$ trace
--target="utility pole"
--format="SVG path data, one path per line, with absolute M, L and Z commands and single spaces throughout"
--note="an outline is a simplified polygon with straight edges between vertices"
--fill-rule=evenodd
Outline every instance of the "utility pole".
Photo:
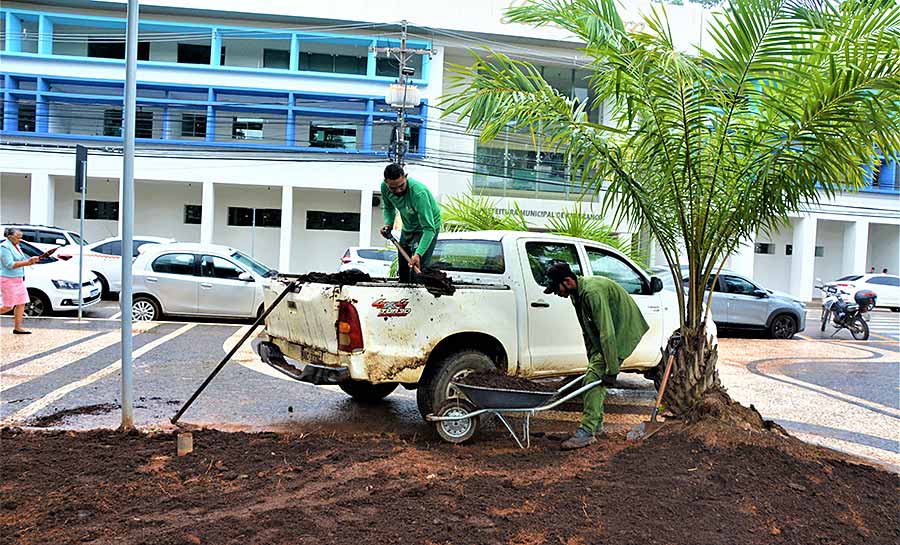
M 134 429 L 133 401 L 132 336 L 132 259 L 134 207 L 134 161 L 135 139 L 136 81 L 136 62 L 137 58 L 139 7 L 138 0 L 128 0 L 126 44 L 126 67 L 124 113 L 124 130 L 122 201 L 123 212 L 121 217 L 122 225 L 121 293 L 120 297 L 121 313 L 122 418 L 121 423 L 121 430 Z
M 412 56 L 417 54 L 430 56 L 434 53 L 432 49 L 407 49 L 408 22 L 403 19 L 401 26 L 400 48 L 387 47 L 381 48 L 372 48 L 376 55 L 382 52 L 385 56 L 396 58 L 399 64 L 398 83 L 391 86 L 387 99 L 388 103 L 397 109 L 397 121 L 394 127 L 394 136 L 388 151 L 389 159 L 401 165 L 405 165 L 404 157 L 408 148 L 405 135 L 406 123 L 405 111 L 407 107 L 413 107 L 418 106 L 419 102 L 418 90 L 413 86 L 413 94 L 409 96 L 410 87 L 408 79 L 415 75 L 415 69 L 407 64 Z

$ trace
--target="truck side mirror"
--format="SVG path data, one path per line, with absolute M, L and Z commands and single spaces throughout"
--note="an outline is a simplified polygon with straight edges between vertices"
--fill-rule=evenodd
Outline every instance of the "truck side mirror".
M 651 293 L 656 293 L 662 291 L 663 287 L 663 283 L 661 279 L 653 275 L 650 280 Z

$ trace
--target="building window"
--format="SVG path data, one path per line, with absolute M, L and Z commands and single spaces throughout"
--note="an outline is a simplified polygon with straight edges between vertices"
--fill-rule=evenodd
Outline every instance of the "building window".
M 299 59 L 299 70 L 333 73 L 338 73 L 362 75 L 366 75 L 368 59 L 364 56 L 338 55 L 334 55 L 318 53 L 301 52 Z M 397 72 L 393 73 L 396 77 Z
M 177 48 L 177 63 L 209 65 L 211 60 L 211 46 L 207 45 L 189 44 L 178 43 Z M 221 47 L 220 64 L 225 66 L 225 47 Z
M 118 221 L 119 217 L 119 203 L 116 201 L 107 201 L 85 200 L 85 220 L 109 220 Z M 80 219 L 80 212 L 81 204 L 80 200 L 74 200 L 74 219 Z
M 815 257 L 824 257 L 824 247 L 822 246 L 815 246 Z
M 789 256 L 793 255 L 792 254 L 793 247 L 792 244 L 789 244 L 785 245 L 785 255 Z
M 184 206 L 184 224 L 201 224 L 202 214 L 202 205 L 189 205 Z
M 281 209 L 257 209 L 242 207 L 228 207 L 228 225 L 243 227 L 249 226 L 264 227 L 281 227 Z
M 122 137 L 122 129 L 123 123 L 122 110 L 118 108 L 113 108 L 104 110 L 103 133 L 104 136 Z M 153 112 L 147 111 L 137 111 L 135 118 L 135 138 L 153 138 Z
M 360 213 L 354 213 L 334 212 L 316 211 L 307 211 L 306 229 L 312 230 L 359 231 L 360 225 Z
M 264 120 L 259 118 L 250 118 L 232 117 L 232 139 L 245 140 L 243 139 L 260 140 L 263 138 L 263 130 Z
M 355 125 L 339 125 L 311 124 L 309 131 L 309 143 L 310 147 L 356 149 L 357 139 L 356 140 L 357 128 Z
M 755 243 L 755 254 L 766 254 L 775 255 L 775 245 L 771 243 Z
M 182 115 L 181 128 L 181 137 L 196 137 L 205 138 L 207 127 L 207 118 L 205 114 L 183 113 Z
M 126 55 L 126 45 L 124 41 L 120 42 L 92 41 L 88 43 L 87 56 L 94 58 L 125 59 Z M 146 41 L 142 41 L 138 43 L 138 60 L 144 61 L 148 61 L 150 56 L 150 42 Z
M 18 109 L 18 131 L 27 132 L 35 132 L 36 128 L 36 108 L 34 104 L 19 104 Z
M 290 50 L 272 49 L 265 48 L 263 51 L 263 68 L 289 69 L 290 65 Z

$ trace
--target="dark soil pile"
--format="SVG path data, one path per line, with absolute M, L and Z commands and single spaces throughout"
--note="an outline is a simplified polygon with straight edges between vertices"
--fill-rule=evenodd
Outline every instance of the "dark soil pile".
M 296 280 L 301 283 L 316 283 L 340 285 L 354 285 L 360 283 L 371 282 L 372 278 L 366 273 L 356 270 L 348 270 L 335 273 L 331 273 L 311 272 L 307 274 L 297 276 Z
M 173 434 L 143 434 L 0 431 L 0 544 L 82 543 L 144 545 L 203 544 L 503 544 L 669 544 L 673 545 L 842 544 L 892 545 L 900 539 L 899 476 L 849 462 L 829 450 L 811 456 L 812 446 L 796 452 L 755 443 L 756 431 L 728 446 L 711 444 L 689 428 L 673 427 L 633 445 L 616 434 L 583 451 L 563 452 L 547 436 L 535 437 L 531 450 L 518 450 L 500 431 L 481 435 L 474 444 L 453 447 L 430 438 L 369 434 L 343 436 L 317 431 L 295 435 L 194 432 L 195 453 L 178 458 Z
M 428 292 L 437 297 L 444 295 L 451 296 L 454 294 L 456 289 L 451 280 L 443 271 L 432 268 L 425 268 L 419 273 L 415 274 L 413 278 L 414 282 L 422 284 Z
M 489 388 L 524 391 L 531 392 L 555 392 L 557 388 L 552 385 L 544 384 L 536 382 L 523 378 L 511 376 L 491 371 L 479 371 L 468 374 L 456 381 L 462 384 Z

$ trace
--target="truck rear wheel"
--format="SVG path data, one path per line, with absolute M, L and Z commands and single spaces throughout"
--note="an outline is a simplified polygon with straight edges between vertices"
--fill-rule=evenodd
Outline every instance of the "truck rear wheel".
M 362 403 L 376 403 L 382 400 L 396 389 L 398 385 L 397 383 L 384 383 L 374 384 L 366 382 L 356 381 L 347 381 L 338 385 L 341 389 L 355 400 Z
M 477 350 L 463 350 L 449 355 L 442 360 L 428 367 L 422 375 L 417 392 L 417 404 L 420 413 L 423 417 L 434 412 L 435 408 L 442 404 L 445 400 L 456 395 L 455 389 L 449 383 L 474 371 L 490 371 L 497 370 L 494 362 L 485 354 Z

